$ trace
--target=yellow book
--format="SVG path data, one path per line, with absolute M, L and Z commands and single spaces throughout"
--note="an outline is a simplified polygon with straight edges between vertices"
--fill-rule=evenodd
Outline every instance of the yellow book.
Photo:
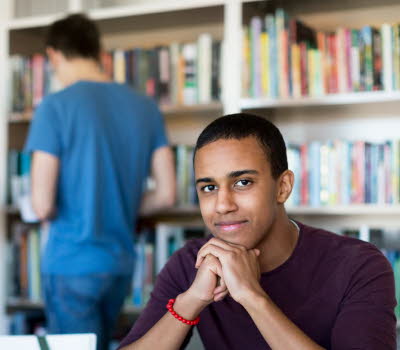
M 268 78 L 269 80 L 268 72 L 268 68 L 269 64 L 268 59 L 268 35 L 266 32 L 262 32 L 260 36 L 261 58 L 261 81 L 262 95 L 264 96 L 268 96 Z
M 300 69 L 301 71 L 300 64 L 300 48 L 298 44 L 292 44 L 291 49 L 291 60 L 292 76 L 293 98 L 297 98 L 301 97 L 301 76 Z
M 243 40 L 242 53 L 243 57 L 242 66 L 242 96 L 245 97 L 249 97 L 250 95 L 250 74 L 251 56 L 249 36 L 249 28 L 244 26 L 243 31 Z
M 115 50 L 114 53 L 114 80 L 117 82 L 121 83 L 125 83 L 126 82 L 125 59 L 125 54 L 123 50 Z
M 309 92 L 309 96 L 314 96 L 315 94 L 315 69 L 314 54 L 313 49 L 308 49 L 307 52 L 308 72 L 307 76 L 308 82 Z

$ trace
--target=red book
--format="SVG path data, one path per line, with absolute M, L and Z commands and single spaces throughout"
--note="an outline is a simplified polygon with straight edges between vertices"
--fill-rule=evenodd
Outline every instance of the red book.
M 301 95 L 304 96 L 308 96 L 308 79 L 307 74 L 308 76 L 307 67 L 307 45 L 305 42 L 301 42 L 300 45 L 300 68 L 301 88 Z
M 300 151 L 301 173 L 301 190 L 300 203 L 305 206 L 309 204 L 309 186 L 308 179 L 309 181 L 308 170 L 308 145 L 305 143 L 300 146 Z
M 329 66 L 327 61 L 328 57 L 327 52 L 326 38 L 326 34 L 320 31 L 317 34 L 317 46 L 321 56 L 321 69 L 322 75 L 321 80 L 322 78 L 323 93 L 328 92 L 329 85 L 328 83 L 329 69 L 328 71 Z
M 39 54 L 35 54 L 32 59 L 33 87 L 33 107 L 38 106 L 42 100 L 44 93 L 44 79 L 45 69 L 44 67 L 45 63 L 45 59 L 43 55 Z
M 337 39 L 336 34 L 331 34 L 328 39 L 329 47 L 329 51 L 331 62 L 330 66 L 331 68 L 330 72 L 329 87 L 329 93 L 337 93 L 338 91 L 338 86 L 337 57 L 337 49 L 336 41 Z
M 345 41 L 345 50 L 346 70 L 347 75 L 346 78 L 346 83 L 347 91 L 352 91 L 353 89 L 352 75 L 351 66 L 351 49 L 352 43 L 351 30 L 349 29 L 344 29 Z
M 289 35 L 288 30 L 285 29 L 281 34 L 282 42 L 282 60 L 283 58 L 282 67 L 282 74 L 281 78 L 280 91 L 281 97 L 285 98 L 289 97 L 289 46 L 288 48 L 289 42 Z

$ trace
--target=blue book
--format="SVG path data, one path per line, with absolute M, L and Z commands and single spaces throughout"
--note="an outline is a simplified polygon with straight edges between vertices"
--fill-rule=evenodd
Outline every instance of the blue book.
M 309 158 L 310 170 L 309 174 L 310 178 L 309 177 L 310 205 L 316 207 L 320 206 L 320 153 L 321 145 L 319 141 L 312 141 L 309 146 Z
M 251 61 L 251 70 L 250 74 L 251 88 L 251 97 L 259 97 L 262 95 L 261 90 L 261 41 L 262 21 L 260 17 L 256 16 L 251 19 L 250 26 L 250 39 Z
M 269 40 L 269 88 L 270 98 L 274 98 L 278 97 L 278 80 L 277 57 L 277 47 L 276 26 L 275 19 L 272 14 L 268 14 L 265 18 L 265 25 Z

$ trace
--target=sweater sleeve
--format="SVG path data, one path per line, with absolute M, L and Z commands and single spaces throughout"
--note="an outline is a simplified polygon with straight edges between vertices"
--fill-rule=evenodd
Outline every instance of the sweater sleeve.
M 396 350 L 396 318 L 394 312 L 396 304 L 394 278 L 393 271 L 388 261 L 379 250 L 370 244 L 362 249 L 352 265 L 348 268 L 352 270 L 351 279 L 341 304 L 339 310 L 331 335 L 332 350 L 347 349 L 379 349 Z
M 173 254 L 159 274 L 149 300 L 146 306 L 128 334 L 121 343 L 120 347 L 125 346 L 134 342 L 148 332 L 167 312 L 166 305 L 169 299 L 174 298 L 178 295 L 186 291 L 190 286 L 194 278 L 196 271 L 194 267 L 196 253 L 186 246 Z M 191 329 L 182 345 L 183 350 L 188 343 L 192 335 L 192 329 Z

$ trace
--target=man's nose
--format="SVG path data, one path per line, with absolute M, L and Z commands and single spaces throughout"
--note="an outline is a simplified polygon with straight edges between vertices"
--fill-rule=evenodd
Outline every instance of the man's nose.
M 237 210 L 237 206 L 233 193 L 229 190 L 224 189 L 220 189 L 218 192 L 217 197 L 216 208 L 216 212 L 220 214 L 224 214 Z

